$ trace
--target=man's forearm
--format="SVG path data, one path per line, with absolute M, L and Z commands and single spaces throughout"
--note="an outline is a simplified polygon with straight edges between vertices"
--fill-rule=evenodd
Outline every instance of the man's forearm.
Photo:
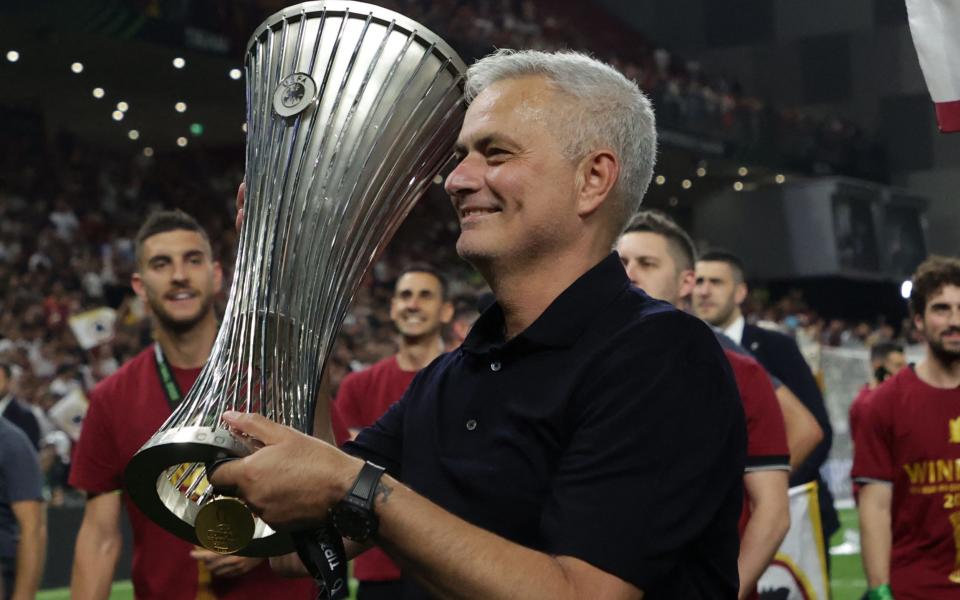
M 807 459 L 823 438 L 823 431 L 814 416 L 802 403 L 785 385 L 781 385 L 775 391 L 784 419 L 790 456 L 790 468 L 795 471 Z
M 738 559 L 738 569 L 740 577 L 740 587 L 739 598 L 746 598 L 750 592 L 756 589 L 757 582 L 775 555 L 789 528 L 789 514 L 779 511 L 772 511 L 764 510 L 762 506 L 758 506 L 756 511 L 752 512 L 743 534 Z
M 17 545 L 15 578 L 13 600 L 33 600 L 39 587 L 45 561 L 47 531 L 42 511 L 40 519 L 30 527 L 24 527 L 21 523 L 20 538 Z
M 103 538 L 81 527 L 77 540 L 71 579 L 71 600 L 104 600 L 109 597 L 114 573 L 122 543 L 119 535 L 114 538 L 110 536 Z
M 581 598 L 642 598 L 642 593 L 631 587 L 634 593 L 624 593 L 620 586 L 580 589 L 571 569 L 577 568 L 571 562 L 523 547 L 468 523 L 442 509 L 385 475 L 377 495 L 376 510 L 380 517 L 379 544 L 411 575 L 438 597 L 460 599 L 540 599 L 559 600 Z
M 874 487 L 882 484 L 869 484 L 861 490 L 859 512 L 862 560 L 870 589 L 889 582 L 889 573 L 892 542 L 891 517 L 889 506 L 885 506 L 881 503 L 874 502 L 870 493 Z

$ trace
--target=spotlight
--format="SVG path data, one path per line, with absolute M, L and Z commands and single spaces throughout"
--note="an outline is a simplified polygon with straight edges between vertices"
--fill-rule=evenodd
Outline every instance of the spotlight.
M 229 77 L 234 80 L 239 80 L 242 76 L 242 72 L 240 69 L 236 68 L 232 68 L 229 72 Z
M 124 117 L 124 113 L 120 110 L 117 110 L 113 111 L 112 116 L 113 120 L 117 121 L 121 121 Z
M 738 192 L 742 191 L 744 187 L 743 183 L 739 181 L 736 181 L 733 185 L 733 189 Z
M 14 50 L 10 50 L 6 53 L 6 57 L 9 62 L 14 63 L 18 61 L 20 57 L 19 51 Z
M 441 185 L 443 182 L 443 176 L 439 174 L 437 174 L 433 179 L 433 183 L 437 185 Z
M 128 136 L 130 140 L 137 140 L 140 136 L 139 130 L 133 129 L 128 132 Z
M 182 69 L 185 65 L 185 61 L 182 57 L 177 57 L 173 59 L 172 63 L 174 67 L 178 69 Z
M 746 167 L 742 166 L 738 169 L 738 172 L 739 176 L 743 177 L 747 176 L 749 171 Z
M 84 69 L 84 65 L 82 63 L 78 62 L 74 62 L 71 66 L 71 71 L 76 74 L 78 74 L 82 73 Z
M 152 147 L 146 146 L 148 147 L 144 147 L 143 151 L 143 155 L 147 157 L 151 157 L 154 155 L 154 151 Z
M 692 181 L 689 179 L 684 179 L 681 184 L 681 187 L 685 190 L 690 189 L 692 186 Z
M 241 126 L 242 131 L 246 133 L 247 131 L 247 124 L 245 123 L 244 122 Z
M 696 173 L 697 177 L 702 177 L 706 176 L 707 172 L 705 167 L 699 167 L 696 169 Z
M 665 176 L 661 175 L 657 175 L 655 179 L 656 186 L 657 185 L 663 185 L 667 182 Z
M 785 176 L 782 174 L 777 174 L 775 177 L 775 182 L 778 184 L 783 184 L 785 181 Z
M 901 296 L 905 299 L 909 299 L 911 295 L 913 285 L 911 280 L 905 280 L 902 284 L 900 290 Z
M 184 113 L 187 109 L 187 105 L 186 103 L 181 101 L 182 102 L 177 102 L 175 105 L 175 110 L 180 113 Z
M 97 87 L 92 90 L 92 94 L 94 98 L 99 99 L 103 98 L 105 94 L 105 93 L 104 89 L 100 87 Z
M 179 147 L 183 147 L 187 146 L 188 142 L 187 138 L 182 136 L 177 138 L 176 142 Z
M 116 106 L 117 110 L 121 111 L 122 112 L 126 112 L 129 108 L 129 104 L 124 101 L 119 101 Z

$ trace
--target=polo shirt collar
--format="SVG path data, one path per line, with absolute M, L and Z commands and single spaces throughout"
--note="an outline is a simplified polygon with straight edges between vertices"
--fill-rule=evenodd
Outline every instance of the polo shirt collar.
M 572 345 L 600 311 L 630 284 L 617 253 L 613 252 L 581 276 L 557 297 L 537 319 L 525 330 L 508 342 L 504 338 L 505 326 L 503 313 L 499 303 L 495 302 L 481 314 L 462 345 L 465 351 L 476 354 L 481 354 L 503 346 L 525 343 L 550 347 L 566 347 Z

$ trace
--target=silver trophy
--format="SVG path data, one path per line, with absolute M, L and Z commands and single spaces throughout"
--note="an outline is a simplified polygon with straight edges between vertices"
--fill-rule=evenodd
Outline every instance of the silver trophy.
M 247 142 L 246 206 L 230 299 L 208 362 L 180 406 L 129 463 L 125 476 L 128 493 L 147 516 L 178 537 L 217 551 L 271 557 L 293 549 L 290 533 L 275 531 L 235 499 L 222 498 L 207 482 L 205 465 L 226 457 L 241 457 L 253 451 L 245 441 L 224 428 L 220 416 L 227 410 L 256 413 L 304 432 L 310 432 L 321 373 L 349 304 L 363 276 L 413 206 L 448 161 L 465 112 L 463 93 L 464 63 L 443 40 L 419 24 L 392 11 L 364 3 L 331 0 L 302 3 L 271 16 L 254 32 L 246 51 Z

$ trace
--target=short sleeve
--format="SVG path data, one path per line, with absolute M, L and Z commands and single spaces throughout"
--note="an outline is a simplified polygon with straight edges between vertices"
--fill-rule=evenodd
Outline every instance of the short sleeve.
M 117 438 L 113 428 L 113 415 L 103 389 L 95 388 L 90 395 L 89 409 L 82 423 L 80 435 L 73 459 L 69 480 L 70 486 L 92 493 L 103 493 L 123 489 L 124 458 L 115 443 Z
M 862 402 L 858 410 L 857 425 L 853 432 L 854 452 L 851 476 L 854 481 L 862 485 L 873 482 L 894 482 L 896 471 L 893 457 L 891 424 L 886 412 L 885 394 L 882 387 L 872 393 L 868 402 Z
M 737 549 L 736 523 L 740 512 L 745 443 L 744 416 L 729 366 L 711 331 L 700 322 L 678 312 L 654 316 L 611 339 L 608 352 L 597 357 L 586 386 L 579 391 L 573 408 L 578 425 L 558 464 L 541 522 L 547 553 L 576 557 L 650 592 L 677 574 L 694 546 L 710 547 L 710 559 L 735 572 Z
M 6 485 L 6 496 L 11 503 L 26 501 L 42 500 L 42 477 L 37 453 L 25 433 L 14 426 L 10 425 L 3 434 L 9 439 L 4 440 L 3 460 L 0 466 L 3 471 L 3 481 Z
M 766 470 L 789 470 L 789 451 L 783 414 L 771 383 L 765 372 L 756 361 L 744 357 L 727 355 L 731 361 L 745 412 L 747 427 L 747 458 L 745 472 Z
M 362 380 L 359 373 L 350 373 L 343 379 L 338 389 L 335 402 L 337 410 L 344 425 L 350 429 L 358 429 L 366 425 L 360 412 L 360 403 L 365 395 L 362 390 L 357 388 L 361 387 Z
M 402 461 L 404 417 L 406 404 L 411 394 L 415 393 L 417 377 L 398 402 L 394 403 L 374 424 L 361 430 L 357 437 L 343 446 L 345 452 L 384 467 L 391 476 L 402 480 Z

